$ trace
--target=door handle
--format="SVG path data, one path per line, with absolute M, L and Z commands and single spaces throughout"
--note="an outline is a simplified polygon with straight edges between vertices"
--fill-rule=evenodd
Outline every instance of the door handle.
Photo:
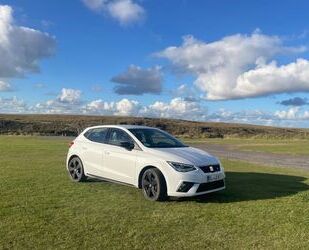
M 84 150 L 88 150 L 86 149 L 88 148 L 83 146 L 82 149 Z
M 111 153 L 109 151 L 105 151 L 105 155 L 109 155 Z

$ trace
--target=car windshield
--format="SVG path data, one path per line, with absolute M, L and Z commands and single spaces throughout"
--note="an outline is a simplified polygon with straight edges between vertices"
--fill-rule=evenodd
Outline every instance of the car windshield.
M 133 129 L 129 129 L 130 132 L 145 146 L 151 148 L 169 148 L 188 147 L 172 136 L 165 132 L 161 131 L 157 129 L 145 128 L 135 128 Z

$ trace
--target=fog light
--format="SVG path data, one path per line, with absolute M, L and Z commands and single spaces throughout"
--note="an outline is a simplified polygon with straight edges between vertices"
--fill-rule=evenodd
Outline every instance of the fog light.
M 182 182 L 182 183 L 179 187 L 177 191 L 178 192 L 188 192 L 194 184 L 193 182 Z

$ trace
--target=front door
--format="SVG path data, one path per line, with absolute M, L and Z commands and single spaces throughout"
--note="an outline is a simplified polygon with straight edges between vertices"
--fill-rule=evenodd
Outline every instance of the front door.
M 124 130 L 116 128 L 112 128 L 109 133 L 106 143 L 105 153 L 104 155 L 105 163 L 104 167 L 106 178 L 133 185 L 135 180 L 136 156 L 136 149 L 129 150 L 120 145 L 124 142 L 130 142 L 134 143 L 133 139 L 127 134 Z

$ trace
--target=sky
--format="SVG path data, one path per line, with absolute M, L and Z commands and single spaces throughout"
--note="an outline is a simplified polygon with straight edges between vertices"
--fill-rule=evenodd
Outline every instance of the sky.
M 230 122 L 289 127 L 309 127 L 309 1 L 275 1 L 261 0 L 257 1 L 223 0 L 212 1 L 200 0 L 68 0 L 64 1 L 18 0 L 7 1 L 0 0 L 0 113 L 84 114 L 89 115 L 114 115 L 171 118 L 201 121 Z

